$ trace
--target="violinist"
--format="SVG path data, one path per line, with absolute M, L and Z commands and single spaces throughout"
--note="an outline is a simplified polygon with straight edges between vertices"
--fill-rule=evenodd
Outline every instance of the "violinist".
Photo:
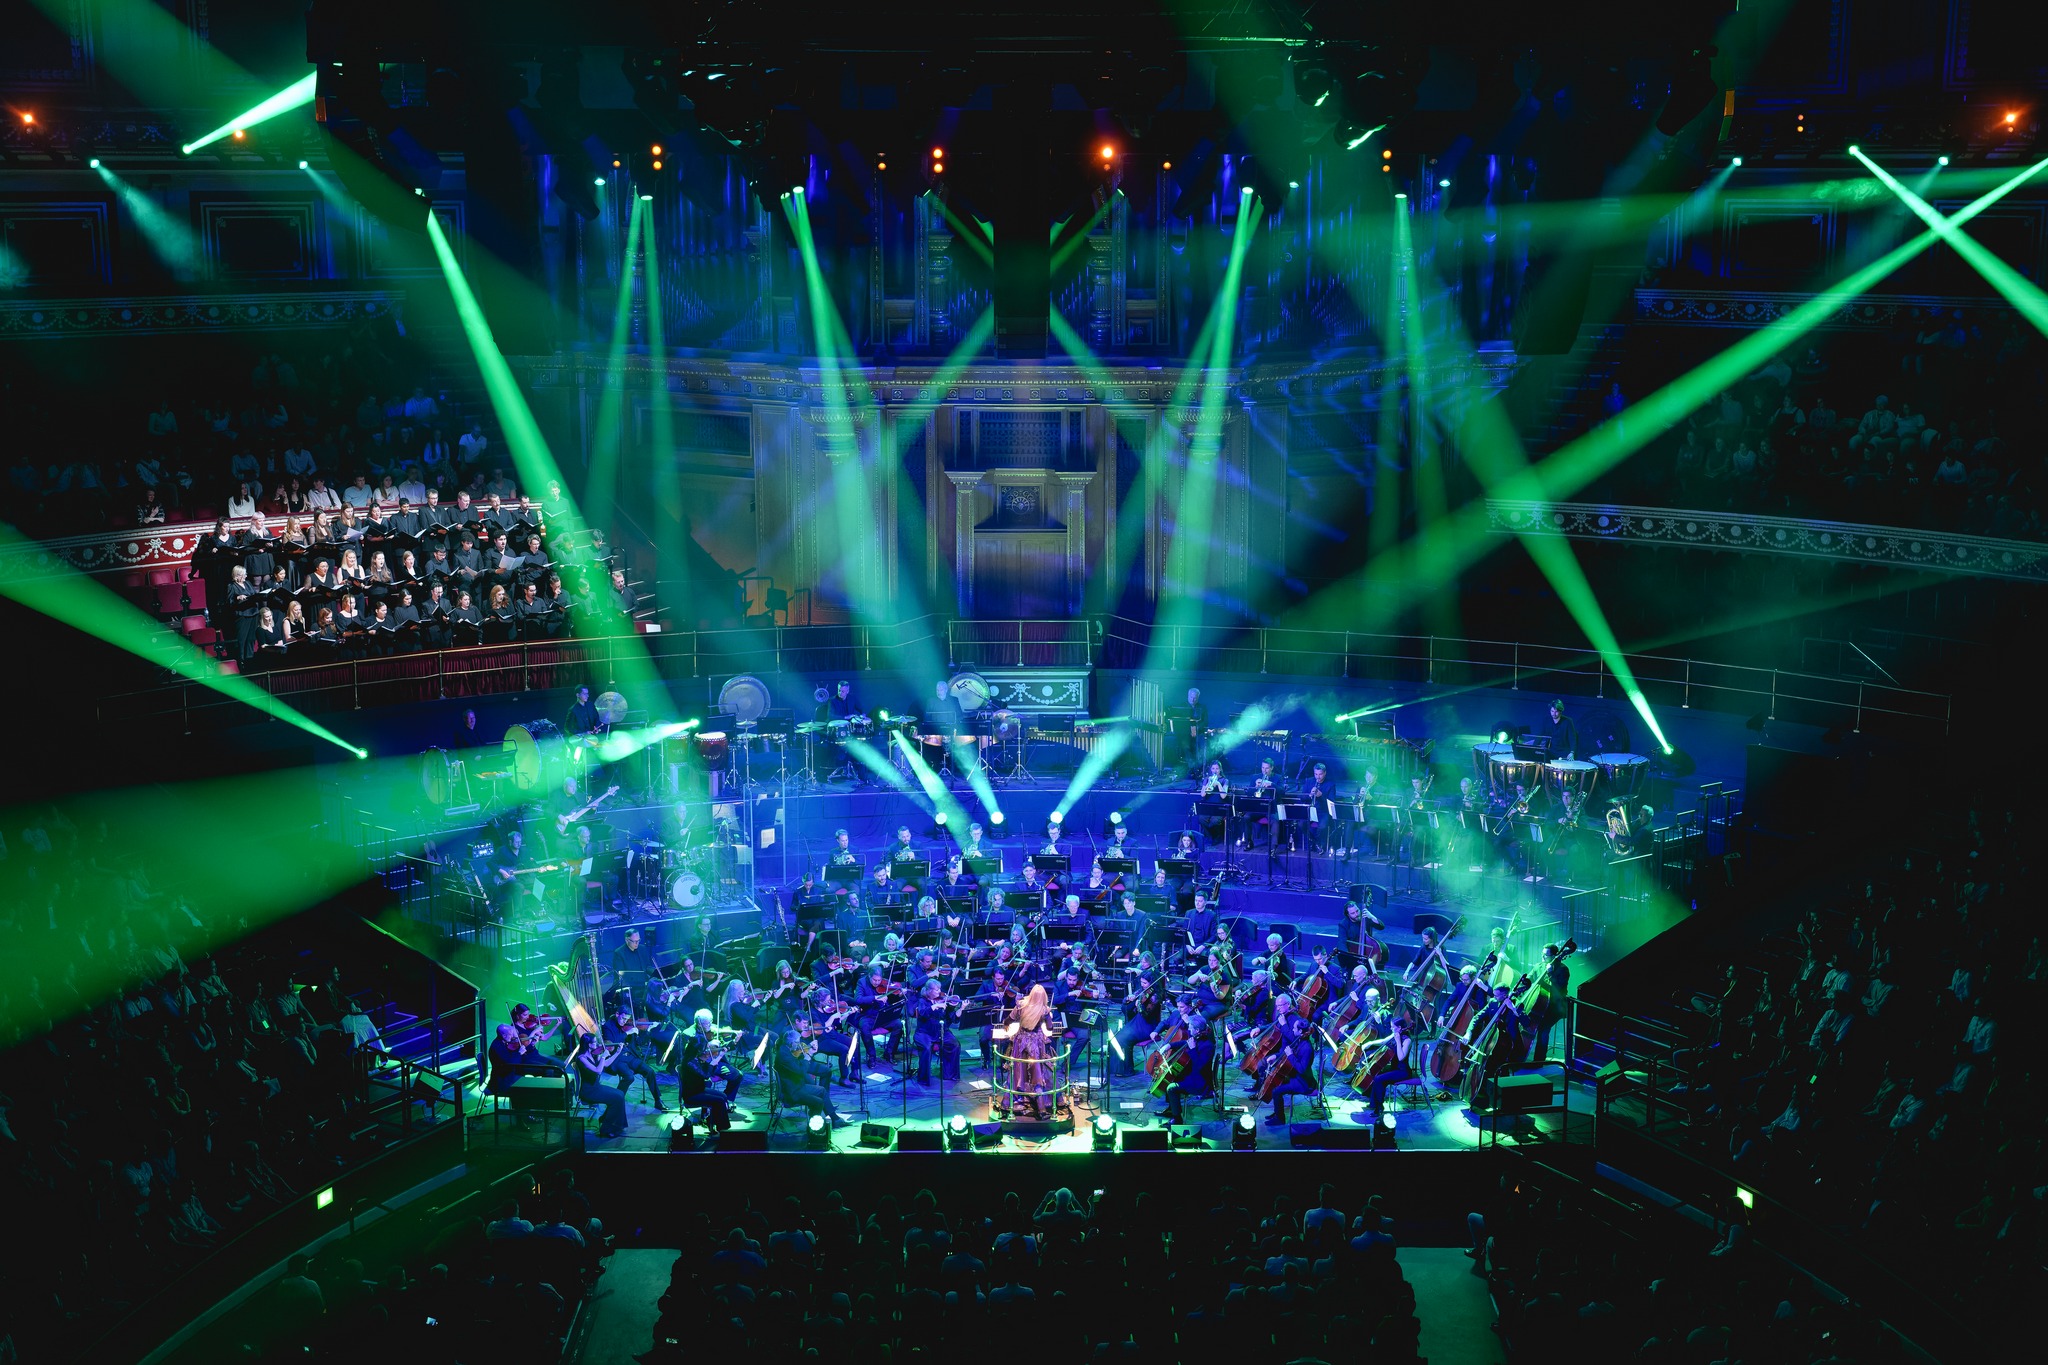
M 586 1032 L 580 1032 L 574 1072 L 578 1085 L 578 1099 L 585 1105 L 601 1105 L 604 1110 L 599 1132 L 600 1139 L 609 1140 L 622 1136 L 626 1127 L 626 1103 L 623 1090 L 611 1083 L 614 1064 L 623 1050 L 623 1045 L 606 1046 L 598 1036 Z
M 489 1050 L 491 1069 L 489 1083 L 490 1094 L 501 1095 L 510 1093 L 514 1081 L 521 1075 L 561 1074 L 562 1068 L 552 1061 L 540 1058 L 532 1046 L 513 1024 L 499 1024 Z
M 898 1049 L 895 1027 L 903 1018 L 902 986 L 886 981 L 885 966 L 878 957 L 870 965 L 856 992 L 855 1002 L 858 1008 L 863 1056 L 872 1064 L 872 1036 L 879 1031 L 888 1031 L 888 1040 L 884 1050 L 888 1061 L 894 1062 Z
M 1286 989 L 1293 979 L 1293 963 L 1285 950 L 1283 937 L 1277 933 L 1269 933 L 1265 939 L 1266 955 L 1263 960 L 1268 974 L 1275 984 L 1276 989 Z
M 1228 921 L 1219 920 L 1214 926 L 1207 948 L 1209 953 L 1216 956 L 1224 963 L 1233 979 L 1243 974 L 1239 962 L 1239 954 L 1233 938 L 1233 925 Z
M 977 997 L 977 1003 L 985 1005 L 987 1016 L 991 1021 L 1006 1016 L 1018 997 L 1017 989 L 1010 980 L 1004 965 L 999 960 L 990 973 Z M 992 1072 L 994 1063 L 992 1022 L 983 1026 L 980 1032 L 981 1061 L 984 1069 Z
M 553 1037 L 556 1028 L 563 1021 L 559 1016 L 537 1016 L 528 1005 L 521 1003 L 514 1006 L 510 1015 L 511 1025 L 519 1035 L 528 1060 L 526 1064 L 528 1069 L 562 1071 L 560 1064 L 541 1056 L 540 1045 Z
M 959 1080 L 959 1043 L 953 1032 L 953 1024 L 963 1003 L 960 998 L 947 996 L 940 981 L 935 977 L 927 980 L 914 1005 L 915 1029 L 912 1040 L 917 1050 L 919 1067 L 917 1083 L 921 1088 L 931 1085 L 931 1059 L 934 1051 L 939 1052 L 941 1063 L 941 1080 L 947 1082 Z
M 643 1028 L 635 1019 L 630 1009 L 621 1007 L 603 1025 L 603 1038 L 606 1043 L 620 1049 L 610 1069 L 620 1079 L 622 1092 L 630 1089 L 633 1078 L 637 1076 L 646 1081 L 656 1110 L 663 1113 L 671 1112 L 662 1097 L 658 1073 L 640 1052 Z M 710 1010 L 699 1011 L 699 1021 L 708 1028 L 711 1018 Z
M 839 1085 L 851 1084 L 849 1065 L 855 1050 L 855 1040 L 849 1029 L 855 1010 L 843 1003 L 828 987 L 814 993 L 809 1008 L 798 1017 L 797 1030 L 815 1040 L 816 1052 L 806 1059 L 806 1069 L 823 1087 L 836 1068 Z
M 1129 1076 L 1136 1073 L 1136 1048 L 1153 1037 L 1164 1011 L 1165 974 L 1156 964 L 1152 953 L 1148 950 L 1139 952 L 1135 965 L 1130 969 L 1130 990 L 1122 1004 L 1123 1021 L 1116 1030 L 1117 1042 L 1122 1054 L 1122 1075 Z
M 1078 962 L 1070 960 L 1055 980 L 1051 1004 L 1054 1009 L 1061 1011 L 1065 1018 L 1067 1036 L 1072 1042 L 1073 1054 L 1077 1057 L 1084 1057 L 1092 1040 L 1092 1030 L 1080 1022 L 1080 1014 L 1101 999 L 1101 987 L 1085 984 L 1082 969 Z
M 806 982 L 796 974 L 789 960 L 785 958 L 777 961 L 772 983 L 758 994 L 755 1004 L 756 1012 L 775 1026 L 781 1026 L 800 1012 L 803 997 L 808 988 Z

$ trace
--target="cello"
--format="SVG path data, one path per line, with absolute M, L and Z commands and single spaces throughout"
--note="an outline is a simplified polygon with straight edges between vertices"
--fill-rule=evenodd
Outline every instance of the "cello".
M 1327 974 L 1328 956 L 1327 950 L 1317 949 L 1313 967 L 1292 992 L 1296 1014 L 1305 1021 L 1312 1019 L 1329 997 L 1332 988 Z
M 1388 1011 L 1380 1010 L 1364 1020 L 1335 1049 L 1332 1065 L 1335 1070 L 1348 1071 L 1357 1064 L 1364 1050 L 1384 1037 L 1383 1030 L 1390 1016 Z
M 1157 1045 L 1146 1058 L 1146 1072 L 1152 1079 L 1149 1091 L 1154 1096 L 1163 1096 L 1170 1086 L 1186 1078 L 1191 1068 L 1191 1032 L 1185 1017 L 1178 1019 L 1156 1038 Z

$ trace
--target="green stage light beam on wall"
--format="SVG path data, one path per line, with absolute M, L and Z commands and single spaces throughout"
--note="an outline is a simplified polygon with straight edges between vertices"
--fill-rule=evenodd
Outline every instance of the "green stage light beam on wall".
M 190 226 L 171 215 L 145 191 L 133 185 L 101 164 L 92 169 L 118 195 L 153 253 L 167 266 L 180 273 L 189 273 L 196 269 L 199 257 L 198 239 Z
M 885 784 L 900 792 L 914 794 L 914 790 L 909 780 L 877 750 L 865 740 L 850 737 L 843 743 L 846 752 L 865 767 Z
M 549 520 L 549 538 L 566 549 L 561 559 L 583 575 L 592 593 L 608 592 L 608 583 L 588 583 L 588 575 L 599 567 L 590 552 L 587 525 L 512 372 L 496 342 L 487 320 L 435 212 L 426 212 L 426 228 L 453 299 L 462 328 L 483 379 L 485 391 L 505 437 L 523 488 L 543 491 L 551 482 L 563 487 L 563 505 Z M 651 703 L 668 697 L 639 637 L 630 635 L 631 645 L 612 653 L 620 668 L 621 679 Z
M 219 663 L 182 635 L 167 629 L 133 604 L 84 573 L 50 560 L 53 570 L 42 574 L 25 568 L 0 576 L 0 594 L 69 626 L 286 723 L 360 758 L 367 752 L 340 737 L 238 673 L 223 672 Z M 32 551 L 35 543 L 6 523 L 0 523 L 0 547 Z M 33 561 L 30 554 L 21 554 L 15 562 L 26 567 Z
M 620 282 L 605 371 L 605 379 L 594 424 L 584 505 L 593 521 L 602 525 L 610 520 L 615 503 L 618 470 L 623 460 L 624 363 L 630 344 L 633 281 L 641 240 L 644 206 L 638 199 L 631 201 L 626 247 L 620 264 Z
M 336 184 L 331 183 L 331 177 L 301 162 L 300 169 L 319 192 L 331 211 L 352 218 L 355 210 L 355 201 Z
M 668 384 L 665 314 L 660 272 L 660 243 L 654 209 L 650 204 L 645 209 L 643 267 L 645 316 L 647 320 L 650 365 L 649 424 L 651 449 L 647 463 L 652 506 L 656 509 L 654 535 L 659 560 L 672 584 L 688 583 L 689 535 L 678 476 L 673 401 Z
M 1249 241 L 1258 223 L 1256 198 L 1248 189 L 1240 195 L 1228 264 L 1213 310 L 1217 322 L 1201 367 L 1201 397 L 1195 429 L 1189 439 L 1153 631 L 1139 676 L 1153 678 L 1162 641 L 1175 640 L 1183 628 L 1198 623 L 1206 607 L 1214 549 L 1210 537 L 1234 339 L 1238 298 Z
M 931 811 L 946 816 L 942 826 L 948 838 L 957 843 L 964 833 L 969 817 L 939 776 L 900 730 L 892 731 L 893 741 L 903 753 L 917 783 L 922 789 Z
M 1624 421 L 1610 421 L 1575 439 L 1540 462 L 1508 476 L 1488 496 L 1494 499 L 1545 503 L 1564 500 L 1676 425 L 1708 398 L 1737 382 L 1830 317 L 1845 301 L 1860 296 L 1940 239 L 1931 228 L 1849 274 L 1844 279 L 1732 345 L 1629 408 Z M 1375 629 L 1398 616 L 1418 591 L 1452 579 L 1497 543 L 1488 528 L 1487 498 L 1472 500 L 1433 527 L 1367 564 L 1352 581 L 1353 591 L 1339 595 L 1326 592 L 1304 605 L 1310 613 L 1329 612 L 1341 616 L 1351 629 Z M 2013 175 L 1945 221 L 1959 227 L 2012 193 L 2048 165 L 2047 159 Z M 1355 589 L 1374 584 L 1384 590 L 1361 594 Z
M 1850 153 L 1917 216 L 2038 330 L 2048 335 L 2048 295 L 1964 231 L 1954 226 L 1928 203 L 1858 149 L 1852 148 Z
M 317 73 L 309 73 L 302 78 L 264 100 L 227 123 L 182 148 L 182 153 L 189 156 L 195 151 L 282 114 L 312 103 L 317 83 Z
M 1130 747 L 1136 737 L 1136 732 L 1129 724 L 1121 724 L 1097 735 L 1094 745 L 1081 759 L 1069 784 L 1056 806 L 1059 810 L 1068 811 L 1107 774 L 1112 772 L 1117 761 Z
M 893 528 L 870 474 L 871 465 L 878 468 L 891 443 L 883 438 L 883 410 L 866 384 L 819 262 L 804 195 L 793 192 L 782 196 L 782 206 L 799 249 L 819 370 L 824 417 L 816 437 L 826 459 L 827 477 L 817 496 L 831 498 L 836 557 L 848 603 L 859 619 L 871 625 L 888 624 L 903 616 L 902 602 L 913 603 L 911 616 L 925 613 L 914 579 L 901 578 L 892 592 L 882 531 Z M 927 640 L 898 662 L 898 673 L 934 679 L 945 675 L 945 662 Z M 857 410 L 849 392 L 858 392 L 864 399 Z

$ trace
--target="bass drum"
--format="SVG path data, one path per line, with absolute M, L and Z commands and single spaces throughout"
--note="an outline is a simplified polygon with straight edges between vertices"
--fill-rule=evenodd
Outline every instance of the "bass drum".
M 668 887 L 668 898 L 671 904 L 683 909 L 695 909 L 706 902 L 706 889 L 703 880 L 695 871 L 685 870 L 674 877 Z
M 421 777 L 422 789 L 430 804 L 443 808 L 448 804 L 455 771 L 455 761 L 449 751 L 439 748 L 432 748 L 423 753 L 421 761 Z
M 553 722 L 542 719 L 509 726 L 501 744 L 513 785 L 520 791 L 559 790 L 566 779 L 574 774 L 574 761 L 561 730 Z

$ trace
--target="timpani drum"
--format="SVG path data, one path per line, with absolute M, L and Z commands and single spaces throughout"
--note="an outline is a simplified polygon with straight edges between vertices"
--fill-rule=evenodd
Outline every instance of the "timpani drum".
M 560 729 L 553 722 L 543 719 L 510 726 L 502 740 L 502 750 L 508 760 L 507 767 L 515 787 L 522 791 L 559 789 L 568 777 L 575 776 L 580 750 L 573 757 Z
M 1550 761 L 1543 766 L 1543 782 L 1551 797 L 1562 806 L 1568 802 L 1575 807 L 1591 796 L 1602 771 L 1591 762 L 1569 759 Z
M 722 731 L 707 731 L 697 733 L 694 737 L 695 750 L 702 767 L 707 771 L 722 771 L 729 767 L 730 759 L 728 734 Z
M 1489 758 L 1489 779 L 1494 790 L 1503 794 L 1512 794 L 1518 786 L 1533 791 L 1540 784 L 1542 765 L 1538 760 L 1517 758 L 1511 751 L 1505 756 L 1495 755 Z
M 1631 798 L 1637 795 L 1649 766 L 1649 760 L 1646 756 L 1630 753 L 1602 753 L 1591 755 L 1590 761 L 1602 773 L 1601 786 L 1609 798 Z
M 1494 782 L 1491 765 L 1495 758 L 1513 758 L 1513 744 L 1501 742 L 1484 742 L 1472 745 L 1474 776 L 1479 783 L 1489 785 Z

